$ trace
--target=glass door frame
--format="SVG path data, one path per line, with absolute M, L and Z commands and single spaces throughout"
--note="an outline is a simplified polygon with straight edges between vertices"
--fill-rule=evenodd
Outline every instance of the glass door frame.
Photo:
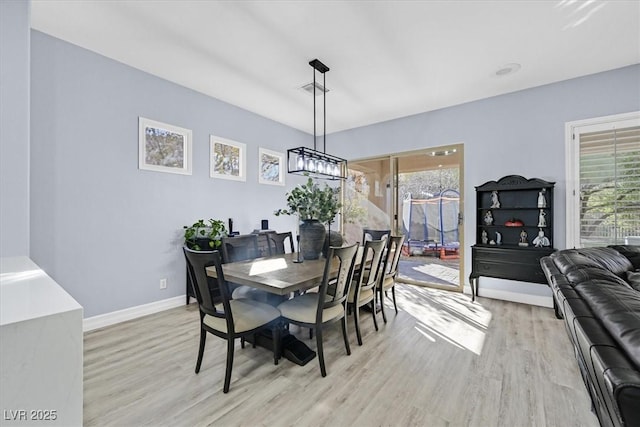
M 348 161 L 352 163 L 371 161 L 389 160 L 389 172 L 391 187 L 391 212 L 387 212 L 392 231 L 396 233 L 401 230 L 399 208 L 399 194 L 398 189 L 399 161 L 402 157 L 415 156 L 429 156 L 433 153 L 442 153 L 455 149 L 459 160 L 459 191 L 460 195 L 459 206 L 459 259 L 458 267 L 459 271 L 458 286 L 448 286 L 403 279 L 402 282 L 423 286 L 459 292 L 463 292 L 464 288 L 464 261 L 465 257 L 464 230 L 464 144 L 460 143 L 444 146 L 432 147 L 423 149 L 355 159 Z M 346 196 L 346 187 L 342 185 L 341 192 L 341 196 L 343 204 Z M 340 214 L 340 225 L 342 230 L 345 230 L 344 215 Z M 437 158 L 437 154 L 432 157 Z

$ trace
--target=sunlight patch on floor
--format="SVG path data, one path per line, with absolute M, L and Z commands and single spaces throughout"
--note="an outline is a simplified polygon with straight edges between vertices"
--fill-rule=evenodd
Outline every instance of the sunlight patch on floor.
M 431 264 L 423 264 L 411 268 L 420 273 L 432 276 L 457 286 L 459 282 L 459 271 L 455 269 L 443 265 Z
M 402 291 L 402 287 L 411 285 L 396 286 L 398 294 L 404 296 L 399 299 L 401 309 L 415 318 L 417 322 L 415 328 L 421 335 L 432 341 L 440 339 L 480 356 L 484 342 L 486 330 L 491 320 L 491 313 L 486 309 L 477 303 L 472 303 L 466 295 L 431 289 L 413 287 L 412 292 Z M 424 295 L 419 300 L 410 295 L 418 291 Z M 428 304 L 423 300 L 429 299 Z

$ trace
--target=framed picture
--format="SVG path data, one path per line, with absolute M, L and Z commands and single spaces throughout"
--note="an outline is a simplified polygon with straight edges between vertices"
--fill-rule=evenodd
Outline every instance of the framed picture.
M 274 185 L 284 185 L 284 154 L 266 149 L 262 148 L 259 148 L 259 158 L 258 165 L 259 163 L 258 177 L 259 183 Z
M 143 117 L 139 117 L 139 169 L 173 173 L 188 175 L 192 175 L 192 131 L 190 130 L 152 120 Z
M 211 135 L 210 138 L 210 178 L 216 178 L 242 181 L 246 181 L 246 145 L 238 142 Z

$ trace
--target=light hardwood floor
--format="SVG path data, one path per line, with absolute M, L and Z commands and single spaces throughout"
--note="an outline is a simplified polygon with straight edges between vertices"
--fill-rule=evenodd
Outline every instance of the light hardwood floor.
M 467 295 L 400 284 L 398 288 L 399 315 L 394 315 L 392 306 L 387 305 L 389 322 L 385 326 L 379 314 L 380 331 L 375 332 L 369 313 L 362 313 L 364 346 L 357 346 L 353 321 L 349 317 L 352 355 L 346 357 L 339 324 L 325 334 L 325 356 L 329 376 L 321 378 L 317 358 L 302 368 L 284 359 L 277 367 L 266 350 L 237 344 L 230 393 L 222 394 L 226 348 L 224 341 L 209 334 L 200 374 L 194 374 L 199 334 L 198 312 L 195 303 L 85 334 L 84 389 L 84 425 L 89 426 L 236 426 L 588 426 L 598 426 L 597 419 L 590 411 L 590 402 L 578 370 L 562 321 L 555 318 L 551 309 L 482 298 L 473 303 Z M 315 341 L 308 340 L 308 330 L 301 331 L 293 325 L 290 330 L 315 350 Z

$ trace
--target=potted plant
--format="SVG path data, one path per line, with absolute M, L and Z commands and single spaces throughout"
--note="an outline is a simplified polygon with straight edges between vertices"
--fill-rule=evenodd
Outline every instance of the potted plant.
M 309 177 L 306 183 L 298 185 L 287 194 L 287 203 L 288 209 L 279 209 L 274 212 L 275 216 L 284 215 L 297 215 L 301 221 L 299 234 L 301 251 L 305 259 L 318 259 L 324 245 L 326 232 L 324 224 L 332 223 L 341 206 L 338 198 L 339 188 L 333 188 L 326 184 L 322 188 Z
M 221 245 L 221 238 L 227 235 L 227 230 L 224 222 L 220 220 L 209 219 L 207 222 L 201 219 L 190 226 L 184 226 L 184 235 L 185 245 L 190 249 L 198 251 L 202 251 L 213 250 L 217 248 Z

